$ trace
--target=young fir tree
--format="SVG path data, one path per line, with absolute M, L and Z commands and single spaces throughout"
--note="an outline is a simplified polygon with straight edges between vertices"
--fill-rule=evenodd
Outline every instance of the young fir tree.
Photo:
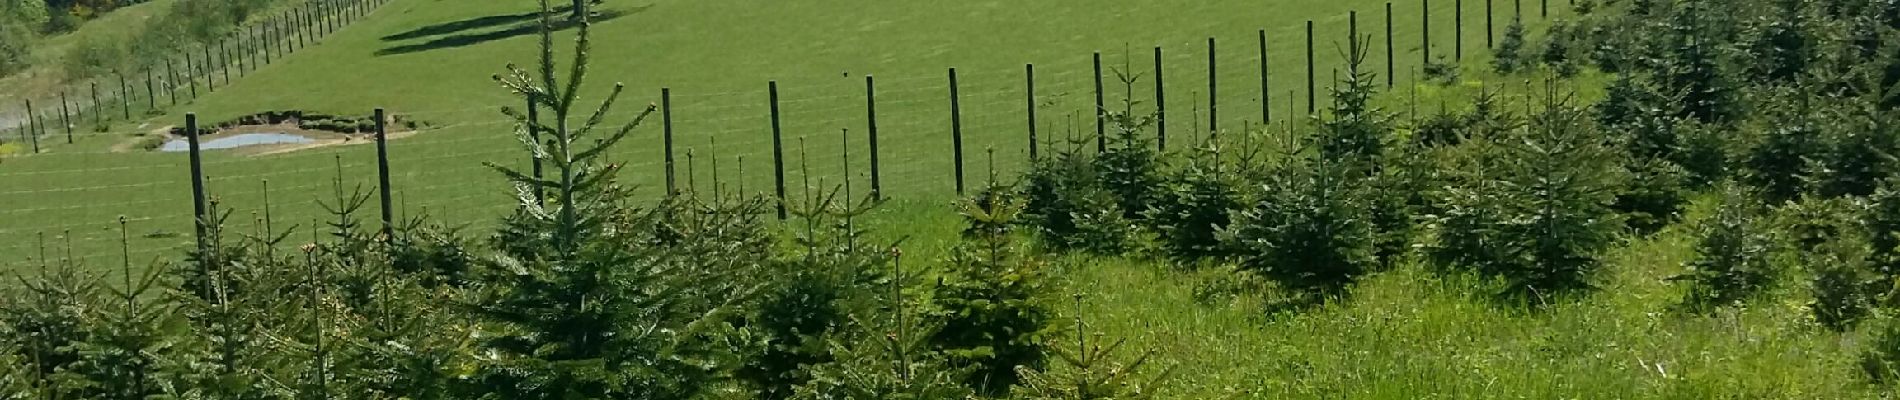
M 75 376 L 66 372 L 84 360 L 80 348 L 84 343 L 95 340 L 91 335 L 98 329 L 94 307 L 101 305 L 99 283 L 96 276 L 86 273 L 66 262 L 50 263 L 41 258 L 36 276 L 14 275 L 15 281 L 4 293 L 10 301 L 0 311 L 0 325 L 8 328 L 7 344 L 24 363 L 18 365 L 24 383 L 47 398 L 76 398 L 96 396 L 101 394 L 90 387 L 96 384 L 83 375 Z
M 796 388 L 812 379 L 809 367 L 836 361 L 829 346 L 848 327 L 850 317 L 873 309 L 882 302 L 883 285 L 891 258 L 888 244 L 875 243 L 855 221 L 882 204 L 871 195 L 853 203 L 847 188 L 807 188 L 808 195 L 788 207 L 801 226 L 794 227 L 794 242 L 803 253 L 774 263 L 773 276 L 759 278 L 772 283 L 761 291 L 758 309 L 741 321 L 757 348 L 744 353 L 734 376 L 754 390 L 761 399 L 782 399 L 794 396 Z
M 991 185 L 973 199 L 963 201 L 960 207 L 966 221 L 962 243 L 955 249 L 937 285 L 933 287 L 931 306 L 923 317 L 937 328 L 926 340 L 953 365 L 969 369 L 964 384 L 987 396 L 1005 397 L 1020 380 L 1018 368 L 1041 369 L 1046 357 L 1043 339 L 1054 314 L 1043 303 L 1047 294 L 1042 261 L 1018 244 L 1013 231 L 1023 207 L 1010 188 L 991 181 Z
M 1185 264 L 1200 260 L 1224 256 L 1228 253 L 1219 240 L 1219 230 L 1230 224 L 1230 210 L 1241 209 L 1240 187 L 1244 184 L 1238 172 L 1251 165 L 1247 163 L 1223 163 L 1219 156 L 1218 144 L 1190 150 L 1187 157 L 1167 174 L 1152 208 L 1147 214 L 1147 221 L 1158 234 L 1162 246 L 1170 258 Z
M 1100 187 L 1113 195 L 1124 219 L 1139 220 L 1150 207 L 1162 184 L 1160 155 L 1146 135 L 1159 121 L 1154 113 L 1137 113 L 1134 109 L 1137 103 L 1133 98 L 1133 85 L 1139 80 L 1139 76 L 1126 72 L 1130 67 L 1125 64 L 1116 73 L 1128 95 L 1124 97 L 1122 110 L 1108 112 L 1107 117 L 1109 124 L 1115 128 L 1108 148 L 1093 160 L 1093 167 L 1097 172 Z
M 1696 248 L 1697 257 L 1684 264 L 1688 271 L 1671 279 L 1686 282 L 1689 287 L 1682 306 L 1694 311 L 1707 311 L 1722 307 L 1738 306 L 1769 286 L 1776 274 L 1773 269 L 1771 247 L 1773 240 L 1760 221 L 1757 201 L 1735 184 L 1727 184 L 1722 190 L 1720 201 L 1714 215 L 1700 224 Z
M 78 361 L 65 372 L 86 383 L 85 398 L 143 399 L 161 394 L 162 383 L 159 359 L 167 355 L 178 341 L 166 328 L 175 323 L 174 308 L 170 302 L 148 300 L 149 296 L 157 286 L 163 269 L 153 268 L 142 276 L 134 276 L 128 252 L 121 272 L 124 278 L 122 287 L 104 287 L 108 294 L 98 306 L 97 318 L 86 341 L 73 344 L 79 355 Z M 123 237 L 123 216 L 121 222 L 122 242 Z
M 1826 147 L 1817 125 L 1811 118 L 1812 112 L 1808 110 L 1809 95 L 1799 94 L 1803 97 L 1790 107 L 1775 107 L 1768 112 L 1771 117 L 1760 141 L 1742 156 L 1740 180 L 1755 188 L 1761 195 L 1763 200 L 1771 204 L 1779 204 L 1794 200 L 1806 192 L 1813 177 L 1809 174 L 1815 171 L 1813 163 L 1821 161 Z
M 1494 51 L 1494 57 L 1492 62 L 1494 70 L 1503 74 L 1512 74 L 1524 69 L 1528 66 L 1530 55 L 1527 49 L 1526 38 L 1527 34 L 1521 18 L 1513 18 L 1512 22 L 1508 25 L 1502 38 L 1498 43 Z
M 1742 112 L 1741 97 L 1737 96 L 1738 86 L 1728 74 L 1729 63 L 1723 56 L 1719 46 L 1723 45 L 1721 27 L 1709 20 L 1718 19 L 1715 15 L 1723 13 L 1710 11 L 1720 9 L 1706 4 L 1701 0 L 1690 0 L 1674 8 L 1669 18 L 1668 27 L 1662 38 L 1664 53 L 1656 72 L 1659 82 L 1666 92 L 1680 93 L 1683 106 L 1677 116 L 1706 123 L 1719 123 L 1731 121 Z
M 1774 84 L 1795 82 L 1805 72 L 1812 61 L 1814 46 L 1808 32 L 1812 24 L 1808 11 L 1808 0 L 1773 0 L 1776 14 L 1762 19 L 1763 23 L 1755 30 L 1754 37 L 1747 45 L 1753 60 L 1749 76 L 1758 82 Z
M 1075 341 L 1073 350 L 1055 344 L 1051 345 L 1052 351 L 1066 368 L 1047 372 L 1025 369 L 1021 372 L 1024 378 L 1025 397 L 1040 400 L 1079 400 L 1144 399 L 1153 398 L 1158 390 L 1174 371 L 1171 367 L 1155 373 L 1144 371 L 1158 350 L 1152 349 L 1142 352 L 1129 361 L 1115 361 L 1126 340 L 1119 339 L 1105 346 L 1101 344 L 1102 335 L 1088 333 L 1081 304 L 1082 296 L 1076 294 Z
M 1894 287 L 1896 282 L 1900 282 L 1900 181 L 1890 177 L 1875 193 L 1866 199 L 1867 207 L 1861 219 L 1868 232 L 1868 240 L 1871 247 L 1870 262 L 1873 269 L 1881 275 L 1882 287 Z
M 1403 242 L 1403 237 L 1383 236 L 1409 220 L 1400 202 L 1385 201 L 1370 181 L 1380 179 L 1389 126 L 1384 114 L 1368 105 L 1373 91 L 1370 75 L 1357 70 L 1365 54 L 1363 48 L 1353 51 L 1352 67 L 1335 92 L 1335 103 L 1329 117 L 1322 119 L 1310 142 L 1313 149 L 1291 148 L 1278 173 L 1270 177 L 1260 201 L 1237 213 L 1225 237 L 1241 254 L 1241 267 L 1271 279 L 1303 296 L 1307 303 L 1343 294 L 1347 287 L 1377 267 L 1386 244 Z
M 628 205 L 628 191 L 613 180 L 618 167 L 601 158 L 652 113 L 652 106 L 617 129 L 602 126 L 620 92 L 619 85 L 586 119 L 579 119 L 575 108 L 586 79 L 592 32 L 584 11 L 578 22 L 576 45 L 566 75 L 558 74 L 554 44 L 554 16 L 547 0 L 540 1 L 540 63 L 534 72 L 511 67 L 507 75 L 495 77 L 503 86 L 545 112 L 535 121 L 512 109 L 504 111 L 521 122 L 516 134 L 532 157 L 549 165 L 550 176 L 543 178 L 498 165 L 489 165 L 515 183 L 519 210 L 504 222 L 496 240 L 501 252 L 489 268 L 483 292 L 469 303 L 493 330 L 484 334 L 484 349 L 492 353 L 474 378 L 485 398 L 526 399 L 607 398 L 688 399 L 703 393 L 713 372 L 696 362 L 693 342 L 708 325 L 750 298 L 755 289 L 750 283 L 725 280 L 724 274 L 735 269 L 754 268 L 754 249 L 725 247 L 691 238 L 671 247 L 654 239 L 657 216 L 680 211 L 671 202 L 647 211 Z M 536 194 L 545 191 L 545 204 Z
M 1569 94 L 1560 94 L 1554 86 L 1545 88 L 1541 110 L 1532 116 L 1529 126 L 1477 149 L 1482 169 L 1440 195 L 1445 215 L 1434 256 L 1447 265 L 1464 266 L 1482 274 L 1504 279 L 1505 294 L 1522 299 L 1541 298 L 1560 292 L 1586 288 L 1601 265 L 1599 254 L 1613 244 L 1622 221 L 1610 206 L 1624 178 L 1621 160 L 1597 134 L 1585 111 L 1571 105 Z
M 1103 172 L 1096 168 L 1093 159 L 1082 150 L 1082 141 L 1072 140 L 1065 146 L 1050 146 L 1056 150 L 1034 162 L 1025 178 L 1023 191 L 1026 198 L 1024 219 L 1035 227 L 1044 243 L 1061 250 L 1077 250 L 1100 254 L 1119 254 L 1129 249 L 1135 225 L 1127 219 L 1117 196 L 1101 185 Z
M 807 400 L 844 400 L 867 399 L 918 400 L 971 398 L 974 393 L 961 382 L 970 369 L 951 367 L 943 354 L 932 350 L 928 334 L 940 330 L 927 320 L 912 319 L 914 296 L 906 296 L 907 289 L 917 285 L 917 275 L 904 270 L 901 251 L 894 247 L 889 251 L 891 272 L 881 288 L 886 292 L 877 315 L 852 315 L 842 333 L 827 341 L 826 347 L 834 361 L 806 367 L 811 378 L 797 388 L 793 398 Z

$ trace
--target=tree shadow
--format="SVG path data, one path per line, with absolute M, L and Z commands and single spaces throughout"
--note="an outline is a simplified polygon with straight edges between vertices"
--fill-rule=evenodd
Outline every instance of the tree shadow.
M 393 42 L 431 37 L 435 38 L 418 43 L 396 45 L 379 50 L 375 54 L 379 56 L 407 54 L 435 50 L 468 46 L 536 33 L 540 30 L 539 11 L 515 14 L 487 16 L 427 26 L 382 37 L 384 42 Z M 626 10 L 609 10 L 597 12 L 587 19 L 593 23 L 603 22 L 646 11 L 654 6 L 650 4 Z M 554 30 L 559 31 L 578 27 L 578 22 L 566 19 L 563 15 L 571 8 L 561 6 L 553 11 L 557 16 L 554 21 Z M 486 30 L 492 28 L 502 28 L 497 30 Z

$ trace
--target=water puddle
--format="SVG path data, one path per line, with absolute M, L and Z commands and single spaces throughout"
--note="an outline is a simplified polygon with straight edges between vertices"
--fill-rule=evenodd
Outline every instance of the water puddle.
M 315 142 L 315 140 L 301 136 L 282 133 L 246 133 L 223 137 L 201 142 L 199 147 L 203 150 L 227 149 L 247 146 L 282 144 L 298 144 Z M 169 141 L 163 144 L 159 150 L 163 152 L 184 152 L 189 150 L 189 145 L 186 139 L 181 138 Z

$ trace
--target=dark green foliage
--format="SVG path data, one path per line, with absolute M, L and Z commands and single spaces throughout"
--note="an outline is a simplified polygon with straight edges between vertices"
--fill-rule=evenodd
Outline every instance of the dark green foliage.
M 1264 183 L 1262 199 L 1235 214 L 1233 224 L 1224 231 L 1225 240 L 1240 253 L 1240 263 L 1244 269 L 1257 273 L 1303 295 L 1314 296 L 1340 295 L 1351 284 L 1377 267 L 1376 233 L 1372 218 L 1370 198 L 1363 171 L 1323 158 L 1309 158 L 1280 167 L 1278 175 Z
M 15 351 L 12 355 L 27 362 L 21 366 L 29 385 L 38 387 L 50 396 L 75 397 L 91 392 L 86 390 L 91 383 L 78 377 L 57 376 L 83 360 L 78 345 L 93 340 L 94 327 L 87 326 L 93 317 L 100 293 L 96 277 L 84 273 L 69 263 L 61 262 L 49 266 L 41 260 L 40 274 L 33 279 L 15 275 L 17 285 L 9 287 L 5 294 L 10 300 L 5 308 L 0 308 L 0 326 L 4 326 L 15 335 L 8 336 L 6 346 Z
M 1821 243 L 1811 252 L 1803 254 L 1807 262 L 1807 266 L 1815 276 L 1812 286 L 1814 300 L 1809 307 L 1816 321 L 1828 328 L 1838 331 L 1848 331 L 1873 312 L 1880 279 L 1866 262 L 1869 251 L 1864 239 L 1851 235 L 1842 235 Z
M 696 341 L 709 324 L 748 300 L 757 288 L 750 282 L 730 280 L 728 275 L 756 269 L 766 251 L 757 241 L 733 243 L 692 236 L 668 240 L 654 235 L 667 217 L 694 213 L 675 200 L 645 210 L 627 205 L 627 191 L 612 179 L 619 168 L 599 158 L 654 111 L 651 106 L 626 125 L 600 136 L 595 130 L 621 90 L 617 87 L 585 123 L 569 122 L 586 72 L 590 27 L 580 20 L 572 73 L 557 78 L 553 46 L 553 19 L 548 3 L 542 0 L 541 60 L 537 74 L 515 68 L 496 79 L 512 92 L 526 96 L 534 106 L 547 109 L 542 121 L 529 120 L 516 111 L 508 111 L 525 127 L 516 133 L 531 155 L 549 164 L 551 177 L 542 179 L 505 167 L 490 165 L 516 183 L 520 209 L 504 223 L 498 258 L 481 273 L 486 285 L 468 304 L 498 329 L 481 344 L 494 354 L 474 377 L 488 398 L 523 399 L 600 398 L 686 399 L 703 393 L 713 372 L 696 361 Z M 748 222 L 752 215 L 716 216 L 686 219 L 680 232 L 763 238 Z M 546 204 L 536 199 L 534 188 L 547 188 Z M 546 142 L 531 141 L 530 131 L 539 131 Z
M 1027 221 L 1035 226 L 1046 244 L 1058 249 L 1087 251 L 1102 254 L 1119 254 L 1131 247 L 1130 240 L 1135 228 L 1133 222 L 1127 219 L 1116 196 L 1100 186 L 1100 174 L 1089 157 L 1079 151 L 1077 145 L 1035 162 L 1025 179 L 1026 206 L 1024 213 Z
M 1473 156 L 1478 158 L 1479 171 L 1471 171 L 1437 197 L 1443 213 L 1438 244 L 1431 253 L 1444 265 L 1464 267 L 1481 274 L 1504 279 L 1507 295 L 1540 297 L 1588 287 L 1600 265 L 1599 254 L 1614 242 L 1621 222 L 1611 206 L 1624 177 L 1621 162 L 1610 147 L 1599 138 L 1585 111 L 1570 105 L 1568 98 L 1553 89 L 1542 103 L 1544 109 L 1532 117 L 1528 128 L 1498 138 L 1495 142 L 1474 143 Z
M 389 255 L 392 268 L 397 272 L 417 277 L 426 287 L 448 286 L 453 287 L 463 287 L 469 283 L 471 274 L 477 261 L 457 229 L 426 224 L 426 217 L 418 217 L 411 220 L 396 230 L 396 234 L 389 239 Z
M 1547 28 L 1544 45 L 1539 54 L 1539 62 L 1555 71 L 1559 76 L 1570 77 L 1582 72 L 1575 53 L 1577 29 L 1564 21 L 1558 21 Z
M 1612 208 L 1622 215 L 1628 227 L 1639 235 L 1651 234 L 1680 219 L 1691 192 L 1686 186 L 1687 173 L 1671 161 L 1657 159 L 1631 160 L 1627 168 L 1630 180 L 1617 195 Z
M 1385 236 L 1384 232 L 1403 232 L 1380 223 L 1398 225 L 1407 221 L 1401 198 L 1372 183 L 1387 173 L 1398 173 L 1380 169 L 1390 132 L 1389 117 L 1367 104 L 1373 92 L 1370 75 L 1354 70 L 1349 72 L 1336 90 L 1332 117 L 1321 121 L 1310 141 L 1313 149 L 1290 148 L 1283 164 L 1264 181 L 1260 200 L 1235 214 L 1232 226 L 1225 233 L 1226 240 L 1240 253 L 1241 266 L 1313 300 L 1342 294 L 1355 281 L 1379 267 L 1382 250 L 1388 241 L 1406 238 Z M 1364 60 L 1365 51 L 1357 48 L 1352 66 Z
M 1428 81 L 1442 85 L 1449 85 L 1458 82 L 1461 70 L 1457 62 L 1441 57 L 1427 62 L 1421 67 L 1421 71 L 1425 76 Z
M 1792 118 L 1780 118 L 1773 120 L 1763 134 L 1762 140 L 1746 153 L 1740 164 L 1742 170 L 1739 179 L 1757 189 L 1765 202 L 1776 204 L 1794 200 L 1808 190 L 1809 173 L 1814 171 L 1812 164 L 1822 157 L 1826 148 L 1817 127 L 1803 115 L 1797 115 Z
M 1233 166 L 1223 173 L 1217 150 L 1197 148 L 1184 164 L 1169 173 L 1157 194 L 1156 200 L 1147 215 L 1147 221 L 1158 234 L 1161 244 L 1169 256 L 1177 261 L 1185 263 L 1228 255 L 1226 249 L 1220 245 L 1218 231 L 1229 224 L 1231 211 L 1241 208 L 1240 189 L 1244 184 Z
M 1823 196 L 1865 196 L 1873 193 L 1878 186 L 1900 168 L 1895 155 L 1900 149 L 1900 125 L 1893 116 L 1873 110 L 1871 105 L 1850 105 L 1851 109 L 1839 110 L 1829 113 L 1832 124 L 1827 128 L 1829 144 L 1825 153 L 1819 156 L 1818 193 Z
M 809 367 L 834 361 L 829 344 L 847 327 L 850 316 L 863 313 L 886 301 L 878 288 L 888 286 L 886 273 L 893 253 L 886 250 L 891 246 L 869 243 L 864 230 L 854 225 L 853 220 L 875 209 L 880 203 L 869 198 L 855 204 L 839 199 L 839 190 L 821 191 L 790 208 L 804 226 L 797 230 L 795 242 L 803 247 L 804 254 L 778 263 L 772 275 L 757 278 L 772 283 L 762 290 L 757 311 L 740 321 L 744 331 L 757 338 L 757 352 L 741 354 L 744 358 L 733 375 L 756 390 L 760 398 L 773 399 L 790 398 L 796 388 L 811 379 Z
M 923 317 L 937 329 L 925 340 L 953 365 L 969 368 L 969 374 L 962 382 L 986 396 L 1005 396 L 1020 379 L 1018 368 L 1041 369 L 1046 358 L 1043 337 L 1054 314 L 1044 304 L 1047 289 L 1043 274 L 1044 263 L 1017 244 L 1012 229 L 1023 207 L 1007 187 L 992 186 L 978 198 L 982 201 L 963 201 L 961 207 L 967 223 L 961 244 L 956 248 L 937 285 L 933 287 L 930 307 Z
M 1771 260 L 1773 238 L 1765 231 L 1768 226 L 1761 222 L 1757 204 L 1747 193 L 1731 184 L 1724 189 L 1714 215 L 1701 223 L 1695 248 L 1697 256 L 1684 265 L 1688 271 L 1671 279 L 1687 283 L 1688 289 L 1683 305 L 1691 310 L 1706 311 L 1721 307 L 1740 305 L 1765 289 L 1776 275 Z
M 1773 2 L 1778 15 L 1767 19 L 1756 29 L 1753 40 L 1747 44 L 1752 60 L 1749 77 L 1762 83 L 1791 83 L 1807 70 L 1813 56 L 1814 46 L 1808 32 L 1811 22 L 1807 14 L 1807 0 L 1777 0 Z
M 1526 43 L 1526 30 L 1520 18 L 1513 18 L 1495 47 L 1492 65 L 1497 72 L 1504 74 L 1510 74 L 1525 69 L 1533 61 Z
M 1867 198 L 1867 208 L 1862 219 L 1868 232 L 1868 240 L 1871 247 L 1870 261 L 1876 271 L 1882 275 L 1884 281 L 1891 283 L 1900 279 L 1900 188 L 1895 187 L 1898 182 L 1891 178 L 1872 195 Z
M 1888 319 L 1872 337 L 1860 354 L 1859 364 L 1867 379 L 1872 383 L 1886 387 L 1890 387 L 1900 380 L 1900 323 Z
M 1692 0 L 1676 6 L 1671 15 L 1661 44 L 1666 55 L 1655 68 L 1659 82 L 1666 92 L 1680 93 L 1683 106 L 1678 116 L 1703 122 L 1728 122 L 1745 110 L 1738 94 L 1739 87 L 1730 76 L 1727 66 L 1732 64 L 1722 56 L 1723 28 L 1715 10 L 1725 6 L 1703 4 L 1703 0 Z
M 957 399 L 970 398 L 974 393 L 961 382 L 968 369 L 952 368 L 942 354 L 932 351 L 925 336 L 916 333 L 936 331 L 937 327 L 911 320 L 909 315 L 911 304 L 902 293 L 912 283 L 895 260 L 887 306 L 881 309 L 883 316 L 878 318 L 854 317 L 844 334 L 827 343 L 829 352 L 836 361 L 809 367 L 810 380 L 796 389 L 794 398 L 809 400 L 845 400 L 868 399 L 914 400 Z
M 1107 113 L 1108 122 L 1115 130 L 1109 147 L 1092 161 L 1100 186 L 1115 197 L 1117 205 L 1126 219 L 1137 220 L 1148 210 L 1163 182 L 1161 174 L 1162 164 L 1159 153 L 1146 134 L 1158 122 L 1154 114 L 1139 114 L 1134 111 L 1135 102 L 1130 97 L 1124 100 L 1123 110 Z M 1131 94 L 1136 77 L 1118 71 L 1121 80 Z
M 1682 144 L 1671 159 L 1687 173 L 1685 183 L 1688 188 L 1707 188 L 1728 178 L 1731 170 L 1731 154 L 1737 154 L 1733 131 L 1724 127 L 1687 120 L 1675 125 L 1676 135 Z

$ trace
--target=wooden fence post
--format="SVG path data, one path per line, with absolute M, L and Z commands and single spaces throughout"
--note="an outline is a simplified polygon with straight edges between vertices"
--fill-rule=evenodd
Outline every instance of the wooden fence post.
M 1214 37 L 1207 38 L 1208 61 L 1208 98 L 1209 102 L 1208 115 L 1208 136 L 1210 140 L 1214 139 L 1218 134 L 1217 121 L 1217 86 L 1216 81 L 1218 76 L 1216 72 L 1217 64 L 1216 59 L 1216 43 Z
M 199 253 L 203 254 L 208 251 L 206 239 L 208 216 L 201 157 L 198 125 L 195 113 L 186 113 L 185 133 L 189 154 L 189 165 L 193 198 L 194 224 L 196 235 L 196 246 Z M 209 265 L 207 260 L 199 260 L 201 272 L 209 276 Z
M 875 84 L 873 76 L 867 74 L 865 78 L 866 92 L 866 107 L 869 142 L 870 180 L 873 199 L 882 201 L 881 170 L 877 120 L 876 115 Z
M 65 91 L 61 91 L 59 95 L 61 104 L 61 121 L 68 145 L 73 143 L 72 130 L 72 126 L 67 94 Z
M 768 83 L 769 91 L 772 133 L 773 153 L 775 166 L 776 192 L 778 202 L 777 213 L 780 220 L 788 219 L 788 214 L 785 204 L 786 198 L 781 121 L 780 116 L 778 86 L 775 80 Z
M 676 184 L 673 119 L 671 111 L 670 88 L 663 87 L 661 91 L 661 103 L 663 122 L 664 168 L 667 196 L 673 196 L 679 194 Z
M 962 129 L 960 114 L 960 98 L 957 72 L 955 68 L 950 68 L 948 74 L 949 80 L 950 108 L 951 120 L 955 183 L 957 194 L 961 197 L 965 192 Z
M 1267 47 L 1267 37 L 1264 28 L 1258 31 L 1258 45 L 1261 106 L 1262 119 L 1263 123 L 1271 121 L 1271 93 L 1269 69 L 1269 53 Z
M 1106 112 L 1104 99 L 1101 56 L 1100 51 L 1093 53 L 1093 62 L 1095 105 L 1095 111 L 1097 134 L 1098 153 L 1106 152 L 1106 131 L 1105 127 L 1106 119 Z
M 392 190 L 390 178 L 390 167 L 387 149 L 386 115 L 384 108 L 376 108 L 374 112 L 376 135 L 378 170 L 380 189 L 381 217 L 383 224 L 383 233 L 386 238 L 393 238 L 394 232 L 394 224 L 392 200 Z
M 1025 94 L 1026 101 L 1028 152 L 1029 157 L 1032 162 L 1038 158 L 1037 125 L 1037 102 L 1035 84 L 1035 70 L 1033 64 L 1025 64 L 1025 71 L 1026 87 Z
M 1308 94 L 1307 99 L 1307 108 L 1309 115 L 1316 113 L 1316 80 L 1314 38 L 1314 27 L 1312 19 L 1306 22 L 1306 48 L 1307 90 Z

